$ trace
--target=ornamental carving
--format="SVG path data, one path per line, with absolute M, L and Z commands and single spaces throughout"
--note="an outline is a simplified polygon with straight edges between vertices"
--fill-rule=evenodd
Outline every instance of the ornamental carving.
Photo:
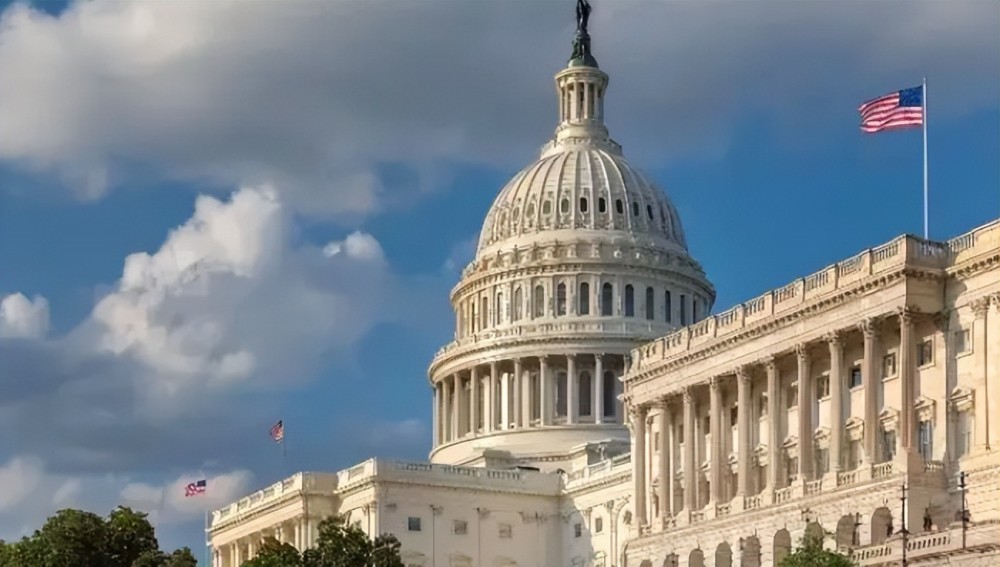
M 922 422 L 926 421 L 934 423 L 936 414 L 935 410 L 936 402 L 932 399 L 922 396 L 921 396 L 914 402 L 914 412 L 917 422 Z
M 872 339 L 876 337 L 878 330 L 878 318 L 874 317 L 868 317 L 858 323 L 858 328 L 866 339 Z
M 970 302 L 970 306 L 972 309 L 976 319 L 980 320 L 985 318 L 990 304 L 990 297 L 986 296 Z
M 852 417 L 845 423 L 845 430 L 847 434 L 847 439 L 850 441 L 859 441 L 863 439 L 864 429 L 864 421 L 857 417 Z
M 974 398 L 973 391 L 967 388 L 961 387 L 956 387 L 949 397 L 949 401 L 952 407 L 955 412 L 971 411 L 974 407 Z

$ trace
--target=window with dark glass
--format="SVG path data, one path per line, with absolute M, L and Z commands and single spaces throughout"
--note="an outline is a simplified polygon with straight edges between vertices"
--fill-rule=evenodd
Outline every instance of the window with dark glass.
M 672 308 L 671 293 L 668 289 L 664 293 L 665 319 L 665 321 L 669 323 L 672 322 Z
M 579 284 L 578 301 L 579 304 L 578 309 L 578 313 L 581 315 L 589 315 L 589 283 L 583 282 Z
M 634 304 L 635 300 L 634 295 L 634 289 L 632 285 L 628 284 L 625 288 L 624 309 L 626 317 L 634 317 L 635 314 L 634 309 Z
M 566 304 L 567 299 L 565 283 L 560 283 L 557 285 L 556 298 L 556 316 L 565 316 L 567 307 Z
M 609 316 L 613 315 L 613 288 L 611 283 L 605 283 L 602 285 L 601 296 L 601 316 Z
M 615 417 L 615 412 L 616 396 L 615 377 L 612 371 L 606 371 L 604 374 L 602 388 L 603 400 L 603 417 Z
M 645 297 L 645 311 L 647 320 L 653 320 L 655 317 L 655 290 L 651 287 L 647 287 Z

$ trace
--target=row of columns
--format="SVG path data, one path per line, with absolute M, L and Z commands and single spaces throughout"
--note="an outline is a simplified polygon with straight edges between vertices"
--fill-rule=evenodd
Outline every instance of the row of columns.
M 291 544 L 300 551 L 314 547 L 319 520 L 302 518 L 280 524 L 271 529 L 244 537 L 212 549 L 212 567 L 238 567 L 244 562 L 254 558 L 259 550 L 261 544 L 265 538 L 271 537 L 281 543 L 287 543 Z
M 582 423 L 617 423 L 619 414 L 617 397 L 620 391 L 620 376 L 624 370 L 624 356 L 615 354 L 543 355 L 543 356 L 491 362 L 441 377 L 434 387 L 434 428 L 436 446 L 466 437 L 508 429 Z M 580 416 L 580 377 L 585 372 L 590 375 L 590 416 Z M 556 376 L 564 371 L 566 375 L 565 416 L 557 415 Z M 613 388 L 613 406 L 606 407 L 606 388 Z M 537 387 L 533 383 L 533 378 L 538 381 Z
M 681 513 L 695 510 L 698 502 L 698 478 L 695 436 L 699 394 L 706 385 L 691 385 L 683 388 L 677 396 L 668 396 L 651 403 L 642 403 L 630 407 L 633 441 L 633 473 L 636 514 L 639 526 L 648 525 L 647 496 L 647 466 L 649 411 L 655 408 L 660 437 L 657 496 L 661 518 L 667 518 L 677 507 L 674 502 L 672 457 L 675 446 L 683 452 L 683 498 Z M 736 500 L 752 494 L 752 421 L 753 415 L 751 366 L 739 366 L 727 375 L 713 376 L 708 380 L 710 439 L 707 449 L 710 464 L 708 508 L 723 503 L 724 472 L 728 467 L 723 440 L 723 377 L 734 376 L 737 388 L 737 467 Z M 857 325 L 863 337 L 862 387 L 864 399 L 863 458 L 866 465 L 879 462 L 877 434 L 878 389 L 881 382 L 876 351 L 877 330 L 876 319 L 870 318 Z M 913 393 L 916 370 L 916 343 L 914 339 L 914 313 L 907 309 L 898 313 L 900 340 L 900 396 L 893 405 L 900 407 L 897 441 L 899 453 L 907 453 L 913 450 Z M 811 377 L 811 343 L 795 345 L 798 392 L 798 482 L 803 483 L 814 478 L 813 461 L 813 381 Z M 848 377 L 844 371 L 844 329 L 824 336 L 830 359 L 830 401 L 829 408 L 830 438 L 830 472 L 835 474 L 842 469 L 842 433 L 844 429 L 843 386 Z M 759 362 L 766 372 L 768 435 L 768 471 L 763 492 L 771 492 L 780 487 L 782 464 L 781 457 L 784 438 L 780 416 L 782 393 L 775 356 Z M 682 408 L 683 440 L 677 441 L 673 418 L 679 396 Z

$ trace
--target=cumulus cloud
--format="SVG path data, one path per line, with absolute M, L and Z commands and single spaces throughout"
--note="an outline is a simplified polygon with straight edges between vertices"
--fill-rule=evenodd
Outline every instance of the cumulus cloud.
M 45 493 L 45 499 L 8 495 L 0 500 L 0 509 L 31 507 L 38 522 L 63 504 L 83 503 L 98 511 L 119 500 L 144 501 L 155 490 L 168 495 L 165 513 L 181 519 L 190 511 L 184 501 L 175 500 L 190 472 L 166 484 L 157 481 L 164 475 L 197 464 L 247 462 L 247 433 L 266 431 L 276 399 L 273 393 L 306 383 L 324 363 L 352 361 L 355 346 L 376 324 L 415 322 L 413 307 L 428 304 L 423 295 L 438 291 L 435 282 L 408 282 L 393 273 L 375 236 L 360 231 L 321 247 L 294 239 L 293 213 L 270 187 L 245 187 L 234 192 L 228 200 L 199 196 L 190 219 L 170 232 L 158 250 L 133 254 L 125 259 L 122 274 L 82 323 L 65 335 L 29 341 L 0 338 L 0 431 L 19 431 L 18 435 L 0 436 L 0 455 L 34 455 L 9 461 L 0 471 L 0 485 L 19 488 L 21 494 Z M 37 324 L 26 333 L 25 313 L 48 312 L 43 299 L 14 294 L 3 300 L 3 322 L 18 329 L 17 337 L 44 335 Z M 250 478 L 244 471 L 214 478 L 212 504 L 219 504 L 247 489 Z M 0 521 L 0 538 L 22 529 Z M 155 480 L 129 480 L 136 473 Z M 80 491 L 92 493 L 94 498 L 76 498 Z
M 13 293 L 0 300 L 0 338 L 41 338 L 48 332 L 49 322 L 49 304 L 45 298 L 37 295 L 31 300 L 21 293 Z
M 206 181 L 214 185 L 276 183 L 294 209 L 309 215 L 370 214 L 443 179 L 441 171 L 455 161 L 518 168 L 552 132 L 555 117 L 551 78 L 568 56 L 573 24 L 572 5 L 561 2 L 235 2 L 77 1 L 55 17 L 18 3 L 4 11 L 0 32 L 0 157 L 65 177 L 79 193 L 93 197 L 118 184 L 155 177 Z M 939 120 L 996 103 L 999 41 L 995 2 L 917 2 L 900 14 L 896 1 L 858 3 L 812 2 L 596 2 L 591 24 L 596 57 L 613 78 L 606 111 L 614 134 L 642 165 L 661 165 L 666 159 L 720 153 L 746 109 L 762 110 L 779 124 L 809 120 L 812 131 L 853 119 L 853 108 L 817 115 L 814 108 L 861 100 L 929 76 L 934 81 Z M 384 167 L 402 167 L 414 175 L 401 189 L 385 182 Z
M 253 474 L 245 470 L 237 470 L 226 473 L 207 475 L 202 472 L 188 472 L 166 483 L 157 485 L 138 482 L 125 484 L 120 493 L 120 499 L 123 504 L 144 510 L 152 510 L 151 518 L 159 525 L 166 523 L 175 523 L 202 516 L 206 510 L 219 508 L 249 493 L 252 489 Z M 206 480 L 206 491 L 197 497 L 185 497 L 185 487 L 192 482 L 202 479 Z

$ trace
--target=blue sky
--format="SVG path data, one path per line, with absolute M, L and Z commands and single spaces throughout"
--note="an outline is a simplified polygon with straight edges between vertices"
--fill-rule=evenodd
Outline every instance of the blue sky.
M 433 354 L 453 333 L 448 293 L 472 253 L 482 218 L 502 184 L 533 158 L 556 124 L 552 76 L 566 62 L 573 24 L 572 2 L 254 3 L 95 2 L 0 6 L 0 301 L 0 382 L 8 395 L 0 403 L 0 427 L 22 433 L 0 441 L 0 477 L 21 496 L 0 500 L 0 538 L 16 537 L 62 505 L 106 512 L 119 502 L 155 509 L 164 545 L 198 545 L 202 510 L 300 469 L 336 470 L 373 455 L 423 460 L 429 448 L 430 399 L 425 370 Z M 842 3 L 596 2 L 591 22 L 596 57 L 611 77 L 607 106 L 608 125 L 630 159 L 663 186 L 680 211 L 691 250 L 718 289 L 716 312 L 904 233 L 922 232 L 922 141 L 919 129 L 865 136 L 858 131 L 857 104 L 928 77 L 931 238 L 947 239 L 1000 216 L 1000 14 L 995 2 L 915 2 L 890 30 L 881 25 L 899 2 Z M 178 498 L 180 486 L 202 474 L 210 478 L 210 497 L 194 503 Z M 266 436 L 278 417 L 288 424 L 288 461 Z

